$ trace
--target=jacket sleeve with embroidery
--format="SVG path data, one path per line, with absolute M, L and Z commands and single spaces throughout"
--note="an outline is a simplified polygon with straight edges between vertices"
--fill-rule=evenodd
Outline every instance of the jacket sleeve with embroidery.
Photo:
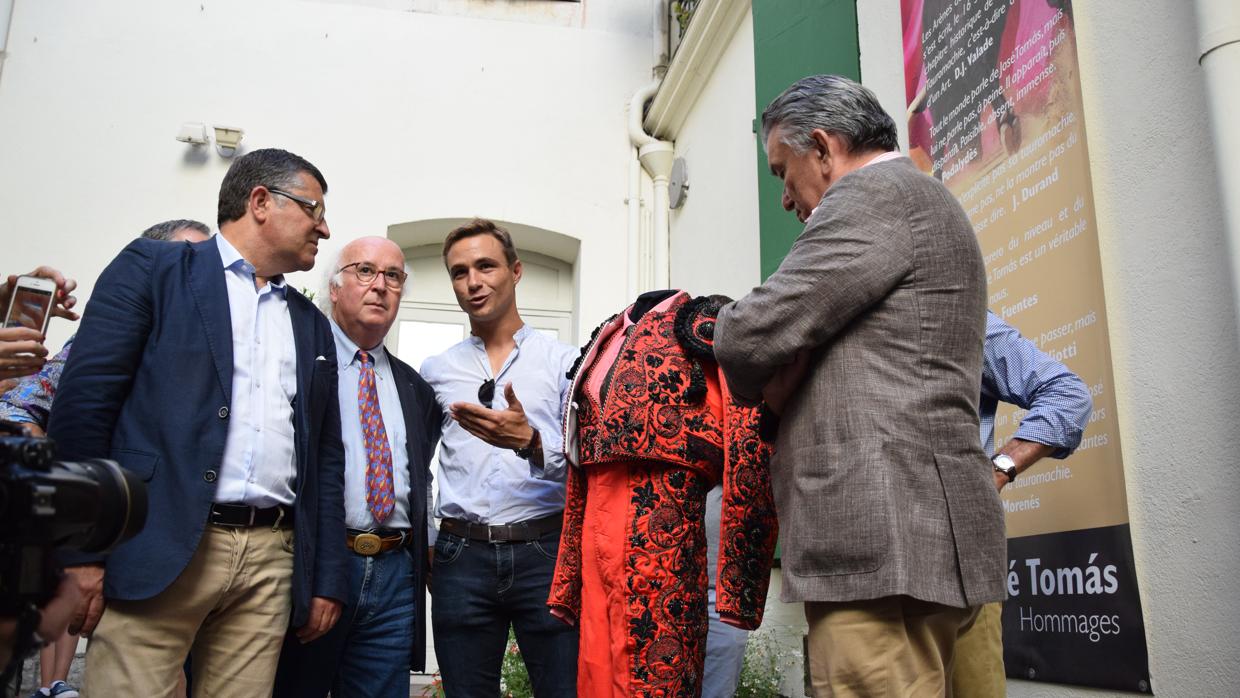
M 680 308 L 676 322 L 676 335 L 688 355 L 717 372 L 723 407 L 723 465 L 721 477 L 723 490 L 716 588 L 716 611 L 744 629 L 756 629 L 762 621 L 778 530 L 769 470 L 773 447 L 761 438 L 759 427 L 765 407 L 745 405 L 731 394 L 724 375 L 716 363 L 713 348 L 714 327 L 719 308 L 729 300 L 721 296 L 696 298 Z

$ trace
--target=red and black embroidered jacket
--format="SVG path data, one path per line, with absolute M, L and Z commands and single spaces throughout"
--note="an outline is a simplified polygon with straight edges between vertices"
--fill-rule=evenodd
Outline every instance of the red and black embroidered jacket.
M 597 328 L 570 374 L 573 384 L 565 414 L 566 454 L 571 464 L 587 469 L 593 464 L 620 461 L 643 461 L 683 467 L 702 473 L 713 483 L 723 482 L 723 496 L 716 595 L 716 610 L 752 630 L 761 623 L 777 534 L 777 524 L 769 474 L 771 447 L 759 437 L 759 408 L 740 404 L 732 398 L 713 354 L 713 321 L 726 298 L 681 296 L 664 312 L 647 312 L 631 329 L 611 370 L 600 406 L 586 396 L 582 379 L 606 340 L 624 324 L 621 315 L 614 316 Z M 580 544 L 586 497 L 579 472 L 570 473 L 560 554 L 548 604 L 579 616 L 581 573 Z

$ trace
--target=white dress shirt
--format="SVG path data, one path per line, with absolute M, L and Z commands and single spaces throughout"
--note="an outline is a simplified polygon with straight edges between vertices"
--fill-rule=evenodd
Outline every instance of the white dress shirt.
M 454 518 L 482 524 L 509 524 L 548 516 L 564 510 L 566 463 L 563 451 L 562 410 L 570 384 L 565 375 L 579 353 L 577 348 L 552 339 L 525 324 L 514 335 L 516 345 L 497 374 L 493 376 L 483 340 L 473 335 L 438 355 L 426 359 L 420 373 L 433 388 L 444 415 L 439 455 L 439 496 L 436 513 L 442 518 Z M 496 381 L 492 409 L 502 410 L 508 407 L 503 387 L 510 382 L 531 426 L 539 432 L 543 449 L 543 464 L 541 468 L 517 456 L 513 450 L 495 447 L 470 434 L 450 416 L 450 405 L 455 402 L 478 403 L 478 389 L 488 378 Z
M 365 530 L 379 527 L 401 529 L 410 527 L 408 508 L 410 486 L 409 477 L 406 424 L 389 357 L 382 345 L 366 350 L 372 359 L 380 410 L 392 457 L 395 507 L 385 522 L 375 522 L 367 502 L 366 472 L 368 463 L 360 420 L 359 389 L 361 365 L 357 355 L 359 348 L 333 320 L 331 324 L 336 346 L 338 363 L 338 389 L 341 423 L 341 432 L 345 455 L 345 521 L 347 527 Z
M 232 329 L 233 370 L 228 430 L 215 498 L 217 502 L 243 503 L 261 507 L 293 504 L 296 469 L 292 403 L 296 395 L 296 356 L 292 324 L 286 300 L 286 286 L 282 276 L 272 277 L 262 289 L 255 287 L 255 268 L 221 235 L 215 235 L 224 269 Z

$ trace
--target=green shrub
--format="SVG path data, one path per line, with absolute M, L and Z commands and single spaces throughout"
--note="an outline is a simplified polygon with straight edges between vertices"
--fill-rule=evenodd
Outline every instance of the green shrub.
M 521 655 L 513 632 L 510 627 L 508 642 L 501 667 L 501 698 L 533 698 L 532 686 L 523 659 Z
M 740 676 L 735 694 L 736 698 L 778 698 L 779 694 L 779 686 L 783 670 L 794 664 L 793 653 L 776 641 L 771 631 L 759 631 L 751 634 L 747 642 Z

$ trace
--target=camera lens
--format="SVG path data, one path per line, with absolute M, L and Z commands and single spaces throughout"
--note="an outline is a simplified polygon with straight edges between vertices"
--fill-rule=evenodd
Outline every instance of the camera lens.
M 80 464 L 95 473 L 95 479 L 100 488 L 100 503 L 99 512 L 93 529 L 80 546 L 84 552 L 105 552 L 137 534 L 143 528 L 147 515 L 146 485 L 131 472 L 120 467 L 112 460 L 93 459 Z
M 53 522 L 53 539 L 57 545 L 92 553 L 108 551 L 121 542 L 136 535 L 144 525 L 147 514 L 146 486 L 138 477 L 109 460 L 93 459 L 80 462 L 55 462 L 47 478 L 56 483 L 56 510 L 61 514 Z

